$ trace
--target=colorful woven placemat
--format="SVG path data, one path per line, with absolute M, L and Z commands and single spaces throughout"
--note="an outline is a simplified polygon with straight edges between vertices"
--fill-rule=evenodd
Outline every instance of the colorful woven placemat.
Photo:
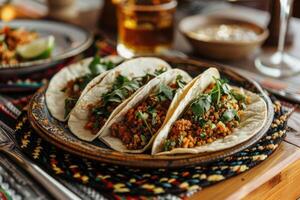
M 268 158 L 271 153 L 274 152 L 285 136 L 286 129 L 287 113 L 282 108 L 279 102 L 274 102 L 275 114 L 273 123 L 266 135 L 258 143 L 247 149 L 234 155 L 209 164 L 177 169 L 157 169 L 155 170 L 130 168 L 102 163 L 78 157 L 60 149 L 42 139 L 31 128 L 25 111 L 20 117 L 16 126 L 17 138 L 20 148 L 30 157 L 50 173 L 67 180 L 87 185 L 96 189 L 102 193 L 119 198 L 119 195 L 147 196 L 167 194 L 178 194 L 199 191 L 201 188 L 206 187 L 246 171 Z

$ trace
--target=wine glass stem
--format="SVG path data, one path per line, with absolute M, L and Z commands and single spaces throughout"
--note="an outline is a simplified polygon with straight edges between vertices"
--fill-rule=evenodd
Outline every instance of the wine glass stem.
M 280 57 L 280 61 L 284 60 L 283 59 L 284 50 L 286 35 L 287 34 L 288 22 L 293 2 L 293 0 L 280 0 L 280 26 L 279 39 L 277 52 L 279 53 Z

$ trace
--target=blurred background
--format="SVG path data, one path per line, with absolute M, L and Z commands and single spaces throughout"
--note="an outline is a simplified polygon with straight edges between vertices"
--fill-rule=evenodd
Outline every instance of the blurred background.
M 103 12 L 103 7 L 110 8 L 111 0 L 63 0 L 65 1 L 57 0 L 0 0 L 1 10 L 1 19 L 26 18 L 38 19 L 43 18 L 61 20 L 80 25 L 91 30 L 96 30 L 99 26 L 99 24 L 113 23 L 109 19 L 104 19 L 105 22 L 101 21 L 101 15 L 113 15 L 112 9 L 107 9 Z M 270 2 L 273 3 L 280 0 L 207 0 L 179 0 L 179 10 L 188 11 L 189 15 L 200 13 L 210 12 L 214 10 L 223 9 L 231 5 L 240 5 L 263 10 L 270 10 Z M 300 1 L 295 1 L 293 16 L 300 17 Z
M 273 53 L 276 51 L 279 39 L 280 25 L 280 4 L 281 0 L 178 0 L 178 4 L 175 15 L 175 35 L 171 54 L 165 54 L 175 56 L 183 56 L 187 55 L 195 58 L 206 59 L 213 62 L 219 61 L 230 66 L 234 66 L 238 69 L 248 69 L 247 74 L 250 71 L 256 74 L 252 77 L 257 77 L 258 71 L 255 66 L 255 60 L 259 55 Z M 39 0 L 0 0 L 0 16 L 2 20 L 9 21 L 15 19 L 43 19 L 59 21 L 78 25 L 91 31 L 108 40 L 112 47 L 116 47 L 118 42 L 118 36 L 116 10 L 116 6 L 121 0 Z M 200 55 L 194 50 L 196 49 L 181 31 L 178 23 L 188 16 L 197 15 L 198 13 L 202 16 L 221 15 L 220 17 L 226 17 L 251 22 L 269 32 L 267 39 L 262 41 L 258 46 L 264 48 L 257 48 L 242 59 L 233 60 L 220 60 L 209 57 L 211 56 Z M 298 54 L 300 46 L 300 40 L 296 33 L 299 26 L 300 20 L 295 18 L 291 20 L 291 24 L 287 23 L 287 30 L 286 39 L 283 43 L 286 51 L 294 56 L 299 57 Z M 295 17 L 300 17 L 300 1 L 296 0 L 291 14 Z M 291 83 L 298 80 L 296 76 L 289 79 Z M 235 53 L 225 52 L 229 55 L 235 55 Z M 215 49 L 219 50 L 219 45 Z M 220 55 L 217 53 L 210 55 Z

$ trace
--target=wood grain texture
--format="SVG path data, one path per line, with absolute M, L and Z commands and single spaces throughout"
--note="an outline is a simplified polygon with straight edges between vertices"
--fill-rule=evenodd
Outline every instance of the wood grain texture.
M 300 197 L 300 190 L 298 189 L 300 184 L 300 160 L 298 159 L 297 161 L 290 165 L 285 169 L 257 189 L 252 192 L 248 195 L 247 195 L 245 199 L 265 199 L 269 200 L 288 199 L 296 199 Z
M 286 142 L 283 142 L 273 155 L 267 160 L 247 172 L 210 187 L 206 188 L 192 196 L 190 199 L 212 200 L 224 199 L 228 200 L 245 199 L 295 199 L 300 196 L 300 190 L 297 190 L 300 184 L 300 148 Z

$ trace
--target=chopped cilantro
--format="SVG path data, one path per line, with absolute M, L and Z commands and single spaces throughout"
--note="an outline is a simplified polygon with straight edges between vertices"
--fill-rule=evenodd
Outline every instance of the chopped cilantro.
M 237 101 L 241 101 L 244 102 L 246 98 L 245 95 L 244 95 L 233 90 L 231 90 L 231 94 Z
M 103 72 L 111 69 L 115 67 L 115 64 L 110 61 L 103 61 L 99 56 L 95 56 L 91 62 L 88 67 L 89 67 L 91 74 L 96 75 L 103 73 Z
M 98 118 L 102 115 L 106 116 L 104 117 L 109 117 L 110 113 L 109 109 L 107 109 L 112 107 L 110 106 L 115 106 L 115 105 L 120 103 L 124 101 L 123 100 L 127 98 L 139 88 L 153 78 L 153 75 L 146 74 L 146 75 L 141 77 L 137 77 L 130 79 L 127 77 L 122 75 L 118 75 L 115 80 L 110 90 L 106 93 L 102 95 L 102 100 L 101 104 L 96 108 L 101 110 L 101 112 L 93 112 L 92 114 L 97 118 Z M 141 115 L 138 115 L 143 119 L 147 116 Z M 151 129 L 149 129 L 149 130 L 152 135 Z M 114 103 L 115 104 L 110 104 L 110 103 Z M 150 128 L 149 126 L 146 128 Z M 155 118 L 156 120 L 156 117 L 152 117 Z M 147 123 L 147 121 L 144 122 Z
M 168 86 L 164 84 L 160 84 L 159 93 L 161 93 L 165 95 L 169 100 L 172 100 L 173 98 L 173 93 L 174 93 L 173 89 Z
M 81 81 L 78 81 L 77 80 L 79 88 L 82 92 L 86 86 L 86 85 L 95 77 L 90 74 L 88 74 L 84 76 L 78 79 L 79 80 L 81 79 Z
M 218 81 L 217 80 L 214 88 L 213 88 L 210 95 L 211 95 L 212 102 L 217 105 L 219 104 L 221 96 L 221 88 Z
M 64 117 L 66 118 L 75 105 L 77 101 L 77 98 L 73 98 L 69 97 L 70 98 L 66 98 L 65 101 L 65 112 Z
M 226 110 L 223 114 L 221 118 L 221 121 L 226 122 L 228 122 L 234 119 L 237 115 L 237 114 L 236 110 L 232 109 L 227 109 L 229 110 Z
M 121 75 L 119 75 L 114 83 L 112 87 L 112 91 L 107 93 L 103 95 L 103 99 L 105 104 L 109 102 L 115 102 L 120 103 L 141 86 L 139 82 L 134 79 L 130 80 L 126 77 Z
M 97 119 L 93 124 L 93 128 L 96 129 L 100 127 L 100 123 Z
M 176 84 L 177 84 L 179 88 L 183 88 L 186 84 L 186 82 L 182 80 L 184 78 L 180 75 L 177 75 L 176 80 Z
M 217 126 L 213 123 L 211 123 L 210 126 L 211 129 L 215 129 L 216 127 Z
M 201 127 L 203 127 L 207 122 L 203 119 L 203 115 L 207 112 L 208 112 L 211 106 L 214 106 L 217 110 L 220 106 L 221 96 L 226 95 L 230 96 L 230 97 L 235 99 L 238 101 L 242 101 L 240 105 L 241 105 L 244 109 L 245 105 L 243 102 L 245 98 L 245 96 L 232 90 L 230 90 L 227 84 L 227 81 L 222 79 L 216 79 L 215 77 L 215 84 L 211 91 L 206 94 L 202 94 L 198 97 L 191 103 L 189 108 L 192 111 L 194 120 L 198 122 Z M 239 120 L 239 117 L 236 110 L 232 109 L 230 105 L 228 110 L 224 112 L 221 118 L 222 121 L 225 122 L 231 121 L 233 119 Z M 212 124 L 211 125 L 213 130 L 215 126 L 216 125 Z
M 81 93 L 91 80 L 95 78 L 98 75 L 102 73 L 115 67 L 115 64 L 110 61 L 103 61 L 99 56 L 95 56 L 89 65 L 90 73 L 87 74 L 77 78 L 74 81 L 73 88 L 69 88 L 73 91 L 75 86 L 79 88 L 80 92 L 79 94 L 81 94 Z M 79 97 L 75 98 L 76 97 L 69 97 L 69 99 L 66 99 L 65 104 L 65 110 L 66 116 L 70 111 L 75 105 Z M 64 92 L 68 91 L 68 90 L 67 86 L 60 91 Z
M 211 105 L 211 96 L 206 94 L 203 95 L 199 97 L 201 98 L 196 99 L 191 105 L 191 108 L 196 119 L 200 119 L 204 113 L 205 114 L 208 111 Z
M 200 135 L 201 138 L 204 139 L 206 138 L 206 133 L 204 132 L 203 131 Z
M 93 114 L 100 115 L 104 114 L 106 112 L 101 108 L 94 108 L 92 111 Z
M 163 146 L 164 150 L 164 151 L 168 151 L 172 149 L 172 148 L 176 146 L 176 142 L 172 140 L 168 139 L 166 140 L 165 141 Z
M 145 137 L 142 133 L 140 136 L 140 137 L 142 141 L 143 144 L 146 144 L 147 142 L 147 140 L 146 135 Z
M 137 115 L 138 119 L 144 120 L 143 121 L 145 124 L 147 128 L 151 134 L 152 136 L 153 134 L 152 130 L 147 121 L 147 120 L 149 116 L 147 113 L 144 113 L 140 111 L 138 111 Z
M 206 123 L 206 121 L 202 118 L 198 119 L 197 119 L 200 126 L 203 127 Z
M 157 113 L 156 109 L 155 109 L 151 107 L 150 108 L 149 106 L 148 111 L 151 115 L 152 119 L 152 123 L 151 121 L 152 125 L 155 125 L 157 123 L 156 116 L 157 118 Z
M 156 69 L 154 72 L 154 76 L 157 76 L 167 71 L 167 69 L 166 68 L 162 68 L 160 69 Z

